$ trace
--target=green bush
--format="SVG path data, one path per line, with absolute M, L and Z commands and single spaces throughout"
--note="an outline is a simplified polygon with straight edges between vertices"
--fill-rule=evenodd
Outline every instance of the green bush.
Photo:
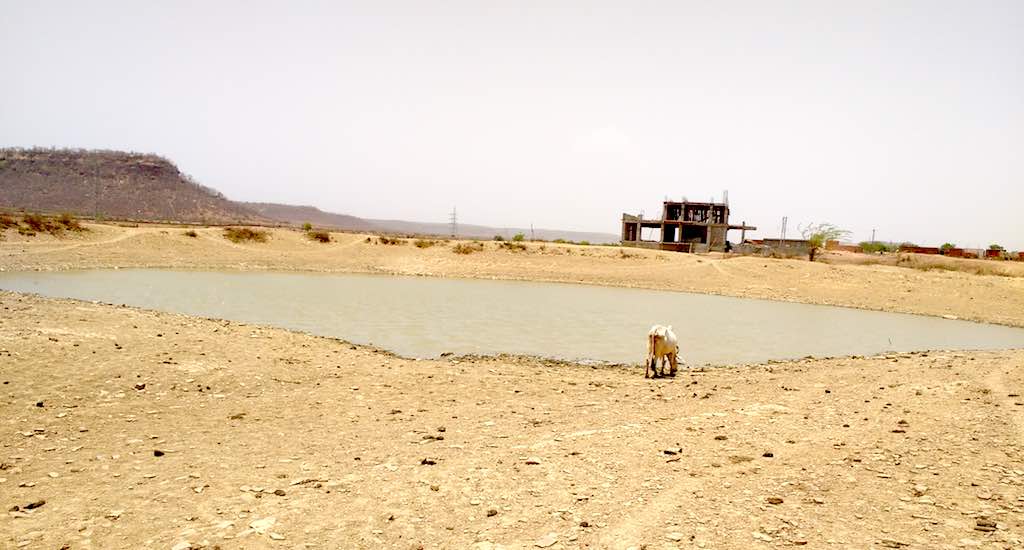
M 879 242 L 864 241 L 858 244 L 863 252 L 868 253 L 889 252 L 893 251 L 891 247 L 885 243 Z
M 518 233 L 513 236 L 512 240 L 516 242 L 521 242 L 525 240 L 525 235 L 522 233 Z
M 495 235 L 493 239 L 494 241 L 498 241 L 499 242 L 504 241 L 504 238 L 500 235 Z
M 307 222 L 302 225 L 302 230 L 307 232 L 311 231 L 313 227 L 311 223 Z

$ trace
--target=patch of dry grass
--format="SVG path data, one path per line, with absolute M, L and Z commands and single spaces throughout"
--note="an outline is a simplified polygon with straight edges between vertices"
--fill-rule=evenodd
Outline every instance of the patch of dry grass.
M 224 237 L 229 240 L 235 243 L 250 242 L 262 243 L 267 241 L 269 237 L 269 233 L 264 230 L 243 227 L 239 228 L 235 227 L 224 228 Z
M 895 265 L 925 271 L 946 271 L 961 272 L 970 274 L 1006 277 L 1024 277 L 1024 266 L 1001 260 L 983 260 L 946 258 L 941 256 L 931 257 L 914 254 L 901 254 Z
M 0 216 L 0 229 L 17 228 L 20 235 L 33 236 L 39 233 L 48 233 L 56 237 L 62 236 L 65 231 L 78 232 L 88 231 L 71 213 L 65 213 L 55 218 L 51 218 L 38 214 L 31 213 L 23 215 L 20 223 L 10 216 Z
M 433 246 L 437 244 L 437 242 L 433 240 L 425 239 L 417 239 L 414 243 L 417 248 L 425 249 Z
M 322 243 L 327 243 L 331 242 L 330 232 L 324 231 L 307 231 L 307 237 L 311 240 Z
M 484 247 L 483 243 L 477 242 L 473 242 L 471 243 L 459 243 L 455 245 L 452 250 L 457 254 L 467 255 L 476 252 L 484 251 Z
M 826 263 L 837 265 L 854 265 L 867 266 L 876 265 L 900 267 L 925 271 L 939 271 L 960 272 L 968 274 L 1007 277 L 1024 277 L 1024 263 L 1011 261 L 957 258 L 943 256 L 915 254 L 910 253 L 881 255 L 873 254 L 837 254 L 831 253 L 821 259 Z

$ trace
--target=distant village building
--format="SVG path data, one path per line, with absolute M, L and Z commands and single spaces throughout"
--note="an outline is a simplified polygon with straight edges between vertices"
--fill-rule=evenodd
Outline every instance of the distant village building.
M 660 219 L 643 219 L 639 215 L 622 214 L 622 245 L 682 252 L 726 251 L 728 230 L 741 230 L 740 242 L 746 239 L 746 231 L 753 231 L 757 228 L 743 224 L 737 225 L 729 224 L 729 207 L 727 203 L 676 201 L 664 201 Z

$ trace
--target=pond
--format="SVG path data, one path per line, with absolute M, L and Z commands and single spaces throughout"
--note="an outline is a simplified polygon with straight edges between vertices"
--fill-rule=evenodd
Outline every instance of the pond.
M 383 276 L 265 272 L 209 272 L 162 270 L 102 270 L 46 273 L 0 273 L 0 289 L 128 305 L 172 312 L 275 326 L 381 347 L 408 357 L 437 357 L 440 353 L 471 354 L 511 353 L 574 360 L 641 364 L 646 351 L 646 332 L 653 323 L 671 324 L 680 339 L 682 355 L 690 366 L 743 363 L 814 356 L 866 355 L 884 352 L 935 349 L 996 349 L 1024 347 L 1024 329 L 911 315 L 698 294 L 562 284 Z

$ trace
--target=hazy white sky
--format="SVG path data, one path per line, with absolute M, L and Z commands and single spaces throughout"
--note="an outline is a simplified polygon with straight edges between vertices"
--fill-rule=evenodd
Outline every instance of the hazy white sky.
M 852 241 L 868 239 L 876 227 L 879 239 L 982 246 L 995 242 L 1024 250 L 1024 1 L 605 2 L 387 1 L 349 2 L 33 2 L 0 0 L 0 49 L 4 54 L 0 106 L 0 146 L 47 146 L 123 149 L 164 154 L 195 178 L 234 199 L 308 204 L 361 217 L 445 221 L 453 205 L 464 223 L 618 232 L 622 211 L 656 213 L 665 196 L 706 200 L 728 190 L 734 218 L 759 226 L 759 236 L 777 236 L 781 216 L 789 215 L 790 236 L 801 222 L 828 221 L 853 231 Z

